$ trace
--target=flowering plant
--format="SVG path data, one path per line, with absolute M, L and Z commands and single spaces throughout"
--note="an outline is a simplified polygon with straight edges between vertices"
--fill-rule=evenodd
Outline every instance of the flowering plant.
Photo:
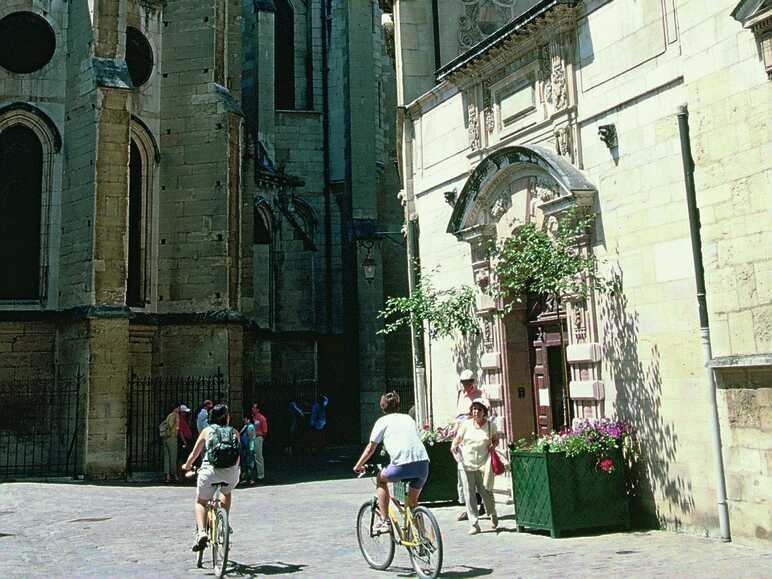
M 611 450 L 620 449 L 626 445 L 633 431 L 631 426 L 627 423 L 606 418 L 599 419 L 575 421 L 573 427 L 557 433 L 553 433 L 539 438 L 529 448 L 541 452 L 564 452 L 568 458 L 591 453 L 597 460 L 596 465 L 599 470 L 608 473 L 613 473 L 616 467 L 613 459 L 608 456 Z
M 432 446 L 437 443 L 448 441 L 452 440 L 455 436 L 456 432 L 456 427 L 455 423 L 450 423 L 444 426 L 437 426 L 433 428 L 426 422 L 419 431 L 419 435 L 421 440 L 425 445 Z

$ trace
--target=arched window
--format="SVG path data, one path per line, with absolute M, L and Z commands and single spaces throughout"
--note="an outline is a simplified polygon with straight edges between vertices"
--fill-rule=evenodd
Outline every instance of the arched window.
M 295 108 L 295 35 L 294 12 L 289 0 L 275 0 L 275 76 L 274 80 L 275 92 L 275 108 L 290 110 Z
M 255 205 L 253 215 L 254 221 L 252 255 L 254 308 L 258 323 L 267 327 L 272 327 L 273 323 L 274 288 L 274 266 L 272 245 L 273 239 L 273 221 L 270 206 L 261 198 Z
M 128 209 L 127 222 L 127 250 L 126 306 L 135 307 L 144 307 L 153 302 L 151 282 L 153 267 L 152 239 L 153 235 L 154 172 L 157 161 L 157 149 L 151 133 L 142 122 L 135 118 L 131 122 L 131 135 L 129 155 Z
M 36 300 L 41 298 L 41 236 L 44 152 L 40 140 L 33 130 L 22 124 L 15 124 L 0 131 L 0 261 L 4 271 L 0 278 L 0 300 Z

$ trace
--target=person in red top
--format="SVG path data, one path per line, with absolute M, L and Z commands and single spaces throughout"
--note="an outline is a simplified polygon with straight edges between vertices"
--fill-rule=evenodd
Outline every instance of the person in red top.
M 265 477 L 265 468 L 263 454 L 263 441 L 268 432 L 268 425 L 267 420 L 260 410 L 256 401 L 251 408 L 251 413 L 252 421 L 254 425 L 256 434 L 255 439 L 255 455 L 257 479 L 262 481 Z
M 181 454 L 183 459 L 186 459 L 192 449 L 191 442 L 193 438 L 193 434 L 189 423 L 190 413 L 190 409 L 184 404 L 179 407 L 178 435 L 181 445 L 182 450 Z

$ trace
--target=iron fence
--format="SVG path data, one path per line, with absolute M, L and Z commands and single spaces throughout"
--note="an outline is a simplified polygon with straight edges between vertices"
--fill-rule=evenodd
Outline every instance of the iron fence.
M 37 477 L 77 476 L 82 474 L 82 415 L 81 400 L 83 377 L 78 370 L 75 376 L 50 378 L 12 378 L 0 381 L 0 406 L 4 417 L 0 424 L 0 480 Z
M 159 424 L 174 409 L 182 403 L 192 409 L 190 416 L 191 431 L 196 434 L 195 421 L 198 411 L 205 400 L 210 400 L 215 403 L 228 401 L 229 388 L 219 367 L 217 373 L 209 376 L 167 376 L 139 377 L 131 371 L 128 388 L 127 463 L 127 470 L 129 475 L 139 472 L 160 472 L 163 467 L 163 451 L 159 431 Z

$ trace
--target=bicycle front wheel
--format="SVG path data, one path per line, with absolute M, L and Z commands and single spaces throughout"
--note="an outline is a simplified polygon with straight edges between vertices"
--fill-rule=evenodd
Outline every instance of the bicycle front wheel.
M 223 507 L 219 507 L 215 515 L 215 522 L 213 536 L 211 537 L 213 565 L 216 578 L 223 577 L 228 562 L 230 529 L 229 526 L 228 513 Z
M 412 511 L 416 542 L 419 544 L 415 547 L 408 547 L 411 562 L 416 573 L 420 579 L 434 579 L 439 576 L 442 567 L 443 553 L 442 537 L 439 525 L 434 515 L 427 508 L 419 506 Z
M 389 567 L 393 559 L 395 551 L 393 536 L 393 530 L 390 525 L 389 532 L 374 533 L 373 528 L 377 523 L 379 519 L 377 512 L 377 503 L 374 499 L 365 503 L 360 507 L 357 518 L 357 526 L 356 530 L 358 543 L 363 556 L 370 567 L 380 570 L 384 570 Z

